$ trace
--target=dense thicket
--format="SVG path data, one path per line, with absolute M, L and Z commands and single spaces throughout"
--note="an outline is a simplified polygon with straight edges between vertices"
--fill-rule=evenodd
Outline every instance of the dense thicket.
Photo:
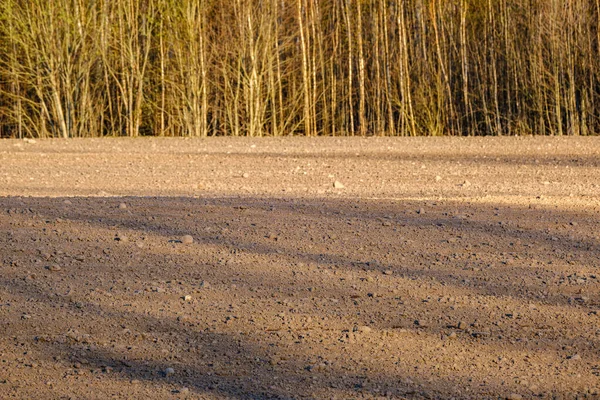
M 351 135 L 590 134 L 599 131 L 600 113 L 599 0 L 319 0 L 1 0 L 0 9 L 0 136 L 66 137 L 117 135 L 205 136 L 210 135 Z

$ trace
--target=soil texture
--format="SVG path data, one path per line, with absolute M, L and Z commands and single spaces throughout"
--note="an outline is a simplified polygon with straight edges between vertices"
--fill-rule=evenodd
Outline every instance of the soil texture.
M 457 399 L 598 398 L 600 385 L 600 142 L 597 138 L 271 138 L 23 140 L 0 140 L 0 399 L 36 399 Z

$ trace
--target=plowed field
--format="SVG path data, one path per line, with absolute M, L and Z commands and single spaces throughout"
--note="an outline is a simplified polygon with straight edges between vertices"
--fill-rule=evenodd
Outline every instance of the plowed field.
M 400 399 L 597 398 L 600 386 L 600 142 L 596 138 L 409 138 L 158 139 L 129 139 L 0 141 L 0 398 L 35 399 L 330 399 L 396 398 Z

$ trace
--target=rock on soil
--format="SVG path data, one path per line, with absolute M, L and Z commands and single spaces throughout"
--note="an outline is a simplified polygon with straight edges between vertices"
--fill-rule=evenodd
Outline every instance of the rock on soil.
M 194 241 L 193 237 L 190 235 L 185 235 L 181 238 L 181 242 L 184 244 L 192 244 Z

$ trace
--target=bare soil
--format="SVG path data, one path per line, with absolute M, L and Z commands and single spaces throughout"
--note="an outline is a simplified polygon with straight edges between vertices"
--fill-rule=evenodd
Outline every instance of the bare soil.
M 155 139 L 0 141 L 0 399 L 215 399 L 378 398 L 441 399 L 598 398 L 600 383 L 600 141 L 595 138 L 425 138 L 405 139 L 269 138 Z

